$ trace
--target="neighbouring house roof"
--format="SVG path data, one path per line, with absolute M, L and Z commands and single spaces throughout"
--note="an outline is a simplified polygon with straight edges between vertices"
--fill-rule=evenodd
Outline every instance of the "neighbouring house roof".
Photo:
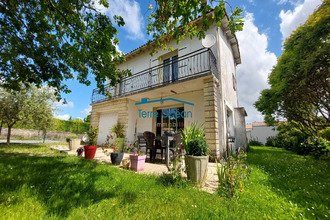
M 226 11 L 225 10 L 225 15 L 221 22 L 222 23 L 221 27 L 224 34 L 231 45 L 231 46 L 236 64 L 240 64 L 241 62 L 240 52 L 239 48 L 238 41 L 235 34 L 232 34 L 228 26 L 229 26 L 229 17 Z M 133 57 L 141 52 L 141 50 L 148 49 L 148 43 L 146 43 L 135 49 L 130 52 L 126 53 L 125 56 L 126 60 L 133 58 Z M 202 16 L 199 16 L 198 18 L 193 21 L 195 23 L 201 20 Z M 151 41 L 150 45 L 153 46 L 154 42 L 155 41 Z M 213 10 L 208 13 L 214 13 L 214 10 Z
M 252 124 L 246 124 L 246 130 L 252 130 Z
M 246 129 L 249 129 L 247 128 L 252 129 L 254 127 L 269 126 L 264 122 L 254 122 L 251 124 L 246 124 Z M 276 126 L 280 124 L 286 122 L 284 121 L 279 121 L 278 123 L 273 126 Z
M 252 125 L 252 127 L 261 126 L 266 126 L 268 125 L 264 122 L 253 122 Z

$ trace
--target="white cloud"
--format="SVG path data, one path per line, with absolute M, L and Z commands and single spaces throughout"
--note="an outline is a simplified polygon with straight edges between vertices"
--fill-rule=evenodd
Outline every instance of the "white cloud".
M 74 108 L 74 103 L 72 101 L 68 101 L 65 103 L 62 102 L 64 101 L 58 101 L 60 102 L 55 102 L 54 105 L 56 108 Z
M 277 1 L 278 6 L 279 5 L 283 5 L 289 3 L 292 5 L 296 6 L 300 4 L 301 4 L 302 0 L 274 0 L 272 1 Z
M 283 38 L 284 39 L 285 39 L 290 36 L 291 33 L 299 26 L 304 23 L 307 19 L 314 11 L 318 6 L 322 4 L 322 0 L 305 0 L 303 3 L 296 6 L 293 11 L 289 10 L 287 11 L 281 10 L 279 16 L 281 19 L 280 28 Z
M 54 114 L 54 118 L 56 118 L 62 120 L 67 120 L 71 117 L 67 114 L 61 115 L 55 112 Z
M 144 39 L 144 36 L 142 28 L 144 23 L 144 20 L 142 15 L 140 6 L 138 2 L 134 0 L 110 0 L 109 2 L 109 6 L 110 7 L 106 8 L 103 6 L 99 5 L 98 1 L 96 1 L 96 7 L 103 13 L 108 15 L 112 17 L 112 16 L 116 15 L 120 16 L 124 19 L 125 23 L 126 24 L 122 27 L 130 34 L 126 37 L 133 40 L 142 39 Z
M 91 113 L 92 107 L 90 106 L 81 111 L 82 114 L 87 116 L 88 115 Z
M 263 116 L 254 108 L 253 104 L 258 98 L 262 90 L 269 87 L 267 83 L 268 79 L 268 75 L 277 61 L 277 58 L 275 54 L 267 50 L 268 40 L 266 34 L 260 33 L 254 22 L 254 18 L 252 13 L 246 13 L 243 31 L 237 33 L 240 48 L 242 64 L 237 66 L 237 75 L 239 98 L 240 107 L 241 106 L 245 107 L 248 115 L 245 122 L 263 121 Z

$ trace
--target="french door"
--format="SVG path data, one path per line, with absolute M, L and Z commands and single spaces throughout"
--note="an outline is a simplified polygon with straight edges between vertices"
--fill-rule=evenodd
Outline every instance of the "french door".
M 178 56 L 176 55 L 171 58 L 165 59 L 163 62 L 163 72 L 164 70 L 163 77 L 163 82 L 166 83 L 174 82 L 178 80 L 178 74 L 179 70 L 178 65 Z
M 165 134 L 172 134 L 176 133 L 180 131 L 184 128 L 184 118 L 182 117 L 176 117 L 179 115 L 184 111 L 184 107 L 177 107 L 173 108 L 166 108 L 157 110 L 158 114 L 158 116 L 155 121 L 156 121 L 156 136 L 161 136 Z

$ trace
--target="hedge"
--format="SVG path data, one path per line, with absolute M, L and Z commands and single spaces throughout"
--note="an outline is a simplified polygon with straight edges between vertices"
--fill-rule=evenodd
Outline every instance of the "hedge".
M 55 119 L 56 129 L 56 131 L 63 131 L 70 132 L 78 134 L 81 134 L 88 131 L 90 126 L 90 123 L 85 122 L 76 120 L 78 121 L 68 120 L 69 121 L 63 120 Z

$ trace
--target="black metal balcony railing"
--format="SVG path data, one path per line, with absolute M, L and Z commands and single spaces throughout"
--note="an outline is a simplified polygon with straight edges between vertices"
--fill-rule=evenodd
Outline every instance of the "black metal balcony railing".
M 105 85 L 107 90 L 112 94 L 112 99 L 114 99 L 130 95 L 150 89 L 159 87 L 189 79 L 212 74 L 218 78 L 219 76 L 216 63 L 216 59 L 213 53 L 210 49 L 201 49 L 185 55 L 181 57 L 174 57 L 170 60 L 164 60 L 163 64 L 158 65 L 147 69 L 132 75 L 132 76 L 123 78 L 122 82 L 113 87 L 109 85 Z M 99 94 L 99 88 L 93 90 L 92 99 L 92 104 L 109 100 L 109 97 L 105 95 Z

